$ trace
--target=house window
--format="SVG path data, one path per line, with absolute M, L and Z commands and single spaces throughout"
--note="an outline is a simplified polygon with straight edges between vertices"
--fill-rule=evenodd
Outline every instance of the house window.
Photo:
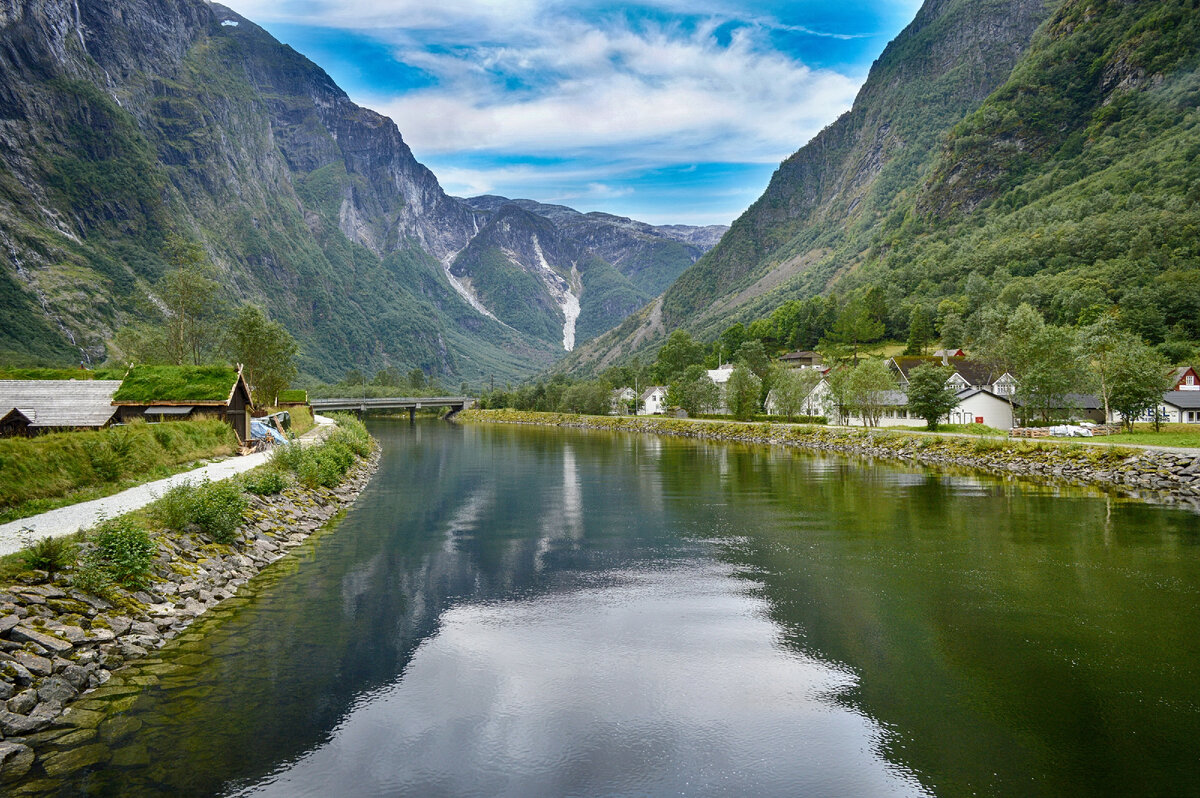
M 1197 384 L 1195 375 L 1189 375 L 1185 377 L 1185 384 L 1189 386 L 1193 386 Z

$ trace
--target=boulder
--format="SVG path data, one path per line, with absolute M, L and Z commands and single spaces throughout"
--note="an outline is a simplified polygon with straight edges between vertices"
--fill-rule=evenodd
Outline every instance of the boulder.
M 64 704 L 78 695 L 78 690 L 72 683 L 62 676 L 58 675 L 52 675 L 43 680 L 37 691 L 37 695 L 40 700 L 50 702 L 56 702 Z
M 22 666 L 36 676 L 49 676 L 53 671 L 53 664 L 50 659 L 36 655 L 27 651 L 21 651 L 13 652 L 14 661 Z
M 33 750 L 22 744 L 4 741 L 0 743 L 0 782 L 10 782 L 20 778 L 28 772 L 34 761 L 35 757 Z
M 27 642 L 36 644 L 49 651 L 60 654 L 70 651 L 74 648 L 73 644 L 64 639 L 40 632 L 22 624 L 19 624 L 13 628 L 9 634 L 10 639 L 19 642 Z
M 111 755 L 109 749 L 103 744 L 96 743 L 77 748 L 51 753 L 44 756 L 41 761 L 42 767 L 49 776 L 56 777 L 66 775 L 88 767 L 107 762 Z
M 23 736 L 39 731 L 50 725 L 52 719 L 41 715 L 23 715 L 0 709 L 0 730 L 6 737 Z
M 22 715 L 27 715 L 31 713 L 38 702 L 38 691 L 31 689 L 27 689 L 10 698 L 6 703 L 7 709 L 11 712 Z

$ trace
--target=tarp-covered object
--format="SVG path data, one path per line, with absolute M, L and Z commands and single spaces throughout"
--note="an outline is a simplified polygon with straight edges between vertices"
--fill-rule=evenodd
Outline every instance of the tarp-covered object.
M 252 419 L 250 424 L 251 428 L 251 440 L 271 440 L 276 443 L 286 444 L 290 442 L 279 432 L 270 426 L 257 419 Z

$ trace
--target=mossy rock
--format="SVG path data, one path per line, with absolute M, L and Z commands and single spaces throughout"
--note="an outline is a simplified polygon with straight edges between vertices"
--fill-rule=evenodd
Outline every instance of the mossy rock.
M 70 774 L 82 769 L 107 762 L 111 755 L 109 748 L 102 744 L 96 743 L 68 750 L 54 752 L 44 755 L 41 760 L 42 767 L 48 775 L 56 777 Z

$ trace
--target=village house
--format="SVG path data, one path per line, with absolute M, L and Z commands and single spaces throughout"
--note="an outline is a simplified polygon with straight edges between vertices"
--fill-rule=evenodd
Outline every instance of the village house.
M 647 415 L 663 414 L 666 409 L 666 400 L 668 388 L 665 386 L 651 386 L 644 391 L 640 398 L 640 403 L 641 407 L 640 414 Z
M 1164 393 L 1162 401 L 1157 409 L 1159 421 L 1163 423 L 1173 423 L 1200 424 L 1200 391 L 1187 389 L 1169 391 Z M 1151 408 L 1144 412 L 1141 416 L 1134 419 L 1135 422 L 1153 423 L 1155 416 L 1155 409 Z M 1124 422 L 1124 417 L 1115 411 L 1110 411 L 1109 423 L 1120 423 Z
M 824 370 L 823 359 L 819 353 L 806 350 L 798 350 L 783 355 L 778 358 L 778 362 L 783 365 L 790 368 L 802 368 L 819 369 Z
M 251 393 L 240 369 L 224 366 L 133 366 L 111 398 L 120 422 L 127 423 L 136 419 L 151 421 L 177 420 L 205 416 L 217 417 L 229 423 L 242 442 L 250 439 Z
M 729 414 L 727 399 L 727 384 L 735 368 L 733 364 L 726 363 L 715 369 L 707 370 L 707 377 L 717 386 L 719 398 L 717 405 L 708 411 L 714 414 Z
M 1194 368 L 1190 366 L 1176 368 L 1171 374 L 1172 386 L 1171 391 L 1200 391 L 1200 377 Z
M 117 411 L 112 404 L 113 396 L 122 383 L 117 380 L 0 380 L 0 436 L 33 435 L 51 431 L 57 431 L 104 428 L 113 422 Z
M 636 404 L 637 396 L 633 389 L 629 387 L 624 387 L 615 389 L 610 392 L 610 413 L 613 415 L 625 415 L 636 410 Z
M 1005 371 L 999 371 L 981 362 L 963 357 L 946 356 L 899 356 L 891 358 L 887 364 L 901 390 L 907 390 L 909 372 L 914 368 L 930 363 L 943 365 L 953 370 L 947 378 L 947 383 L 957 391 L 974 388 L 984 389 L 998 395 L 1009 396 L 1015 394 L 1016 382 L 1014 376 Z

